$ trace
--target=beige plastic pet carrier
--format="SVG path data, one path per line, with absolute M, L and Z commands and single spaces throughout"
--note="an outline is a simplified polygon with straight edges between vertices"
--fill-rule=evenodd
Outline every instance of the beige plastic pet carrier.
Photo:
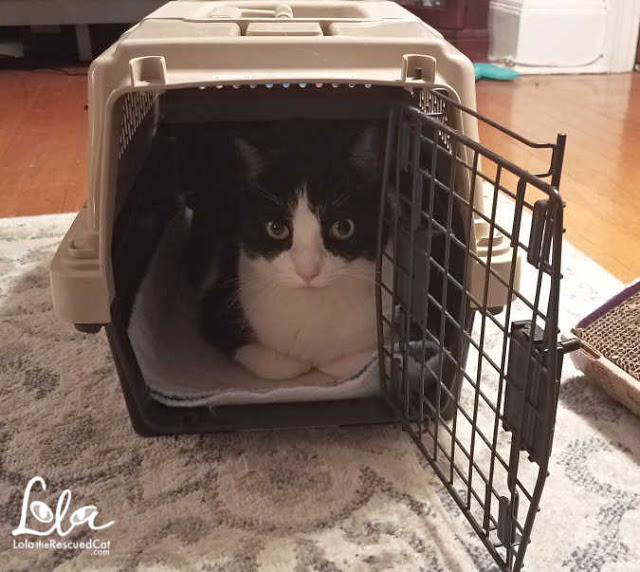
M 57 251 L 50 270 L 55 311 L 82 331 L 95 332 L 105 326 L 134 428 L 143 435 L 222 430 L 399 422 L 408 431 L 503 571 L 521 568 L 546 475 L 552 440 L 563 346 L 557 340 L 563 202 L 557 193 L 564 150 L 564 136 L 551 143 L 534 143 L 475 113 L 475 81 L 472 63 L 421 20 L 390 1 L 295 1 L 288 3 L 240 1 L 169 2 L 132 28 L 92 64 L 89 74 L 89 173 L 87 201 Z M 215 133 L 224 123 L 276 121 L 288 119 L 387 121 L 384 174 L 379 193 L 380 231 L 389 230 L 390 247 L 378 246 L 377 301 L 378 350 L 355 376 L 335 382 L 314 371 L 291 381 L 271 382 L 254 378 L 202 340 L 198 328 L 198 305 L 182 274 L 181 258 L 190 230 L 190 213 L 180 192 L 186 185 L 181 160 L 199 158 L 198 133 Z M 479 144 L 478 121 L 541 157 L 542 173 L 533 174 Z M 392 316 L 382 315 L 381 297 L 392 296 Z M 389 278 L 381 269 L 386 262 L 393 265 Z

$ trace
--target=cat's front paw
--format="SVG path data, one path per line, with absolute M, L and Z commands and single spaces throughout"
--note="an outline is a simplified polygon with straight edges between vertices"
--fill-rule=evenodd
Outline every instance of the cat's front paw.
M 376 355 L 374 349 L 370 349 L 345 356 L 324 364 L 318 366 L 319 370 L 337 380 L 344 380 L 352 377 L 359 373 Z
M 294 358 L 287 356 L 259 343 L 251 343 L 241 347 L 237 350 L 234 357 L 235 361 L 259 377 L 270 380 L 279 380 L 290 379 L 301 375 L 311 370 L 311 363 L 300 361 Z

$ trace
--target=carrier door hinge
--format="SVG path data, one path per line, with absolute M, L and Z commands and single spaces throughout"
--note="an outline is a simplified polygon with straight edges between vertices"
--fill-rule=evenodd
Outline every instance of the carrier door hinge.
M 527 252 L 527 261 L 536 268 L 540 268 L 540 264 L 548 268 L 548 264 L 551 247 L 553 221 L 549 216 L 549 206 L 547 200 L 537 200 L 533 207 L 532 221 L 528 247 Z
M 406 54 L 402 56 L 401 80 L 406 83 L 420 82 L 432 84 L 435 82 L 436 70 L 436 60 L 434 57 L 420 54 Z
M 498 506 L 498 519 L 497 534 L 498 538 L 503 545 L 512 547 L 520 541 L 520 537 L 517 532 L 517 524 L 519 501 L 519 495 L 514 489 L 513 494 L 513 504 L 508 496 L 500 496 Z
M 152 84 L 165 84 L 167 71 L 166 66 L 166 59 L 162 56 L 145 56 L 131 59 L 129 62 L 131 84 L 134 86 L 144 86 Z

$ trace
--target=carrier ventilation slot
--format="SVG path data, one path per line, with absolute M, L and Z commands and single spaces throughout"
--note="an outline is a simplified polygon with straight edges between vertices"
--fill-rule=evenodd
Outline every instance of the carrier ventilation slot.
M 243 89 L 247 88 L 252 89 L 260 88 L 273 89 L 281 88 L 285 89 L 296 88 L 305 89 L 308 87 L 314 87 L 318 89 L 322 89 L 331 88 L 335 89 L 344 88 L 348 88 L 352 89 L 358 87 L 363 87 L 366 89 L 370 89 L 373 85 L 370 83 L 361 84 L 353 83 L 323 83 L 293 82 L 284 82 L 280 83 L 270 83 L 258 84 L 254 83 L 250 84 L 218 84 L 213 87 L 220 90 L 232 88 L 233 89 Z M 200 89 L 207 89 L 208 86 L 201 86 Z
M 449 126 L 449 109 L 446 100 L 441 97 L 448 95 L 446 90 L 434 89 L 426 92 L 420 91 L 420 99 L 419 106 L 421 110 L 429 116 L 441 123 Z M 451 151 L 451 139 L 449 134 L 442 130 L 438 130 L 438 144 L 448 151 Z
M 153 105 L 156 95 L 152 92 L 135 92 L 126 94 L 123 98 L 123 102 L 121 124 L 119 140 L 119 158 L 121 158 L 135 135 L 139 127 L 149 112 Z

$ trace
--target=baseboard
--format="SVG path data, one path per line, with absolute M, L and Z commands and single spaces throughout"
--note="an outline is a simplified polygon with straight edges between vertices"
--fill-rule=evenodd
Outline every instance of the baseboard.
M 608 22 L 608 28 L 612 32 L 607 35 L 606 48 L 607 67 L 613 72 L 627 72 L 633 70 L 638 42 L 638 35 L 640 28 L 640 0 L 626 0 L 615 2 L 616 10 L 610 11 Z

